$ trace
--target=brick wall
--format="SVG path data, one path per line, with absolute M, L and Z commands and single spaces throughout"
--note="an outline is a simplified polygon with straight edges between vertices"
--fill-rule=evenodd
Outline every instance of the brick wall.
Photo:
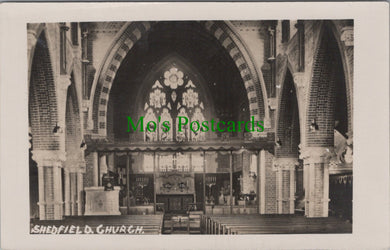
M 308 125 L 306 129 L 308 146 L 333 146 L 334 142 L 334 129 L 336 94 L 336 85 L 337 74 L 343 74 L 341 59 L 337 43 L 333 35 L 327 28 L 324 28 L 323 36 L 316 53 L 314 61 L 312 80 L 310 91 L 310 95 L 307 120 Z M 319 130 L 314 132 L 309 129 L 310 124 L 314 118 L 319 127 Z
M 59 141 L 57 135 L 52 133 L 57 121 L 57 107 L 54 80 L 52 69 L 52 65 L 50 59 L 49 52 L 44 32 L 41 35 L 38 39 L 32 64 L 29 97 L 29 115 L 32 135 L 33 149 L 36 150 L 59 150 Z
M 71 84 L 68 88 L 66 106 L 66 120 L 65 118 L 66 128 L 65 145 L 68 158 L 70 156 L 74 157 L 79 155 L 81 160 L 80 150 L 80 146 L 82 139 L 81 130 L 81 126 L 79 113 L 79 109 L 77 103 L 77 99 L 74 80 L 71 76 Z
M 114 138 L 114 106 L 111 99 L 108 101 L 107 114 L 107 136 L 109 140 L 113 140 Z
M 313 194 L 314 194 L 315 199 L 314 210 L 314 214 L 322 214 L 323 212 L 323 206 L 322 199 L 318 198 L 324 196 L 324 164 L 322 163 L 320 164 L 314 164 L 315 171 L 314 188 Z
M 290 171 L 283 170 L 282 175 L 282 197 L 283 201 L 282 208 L 282 213 L 284 214 L 288 214 L 290 211 L 290 200 L 289 202 L 290 196 Z
M 273 160 L 273 156 L 269 152 L 265 152 L 265 159 L 266 157 L 265 166 L 265 212 L 266 214 L 270 214 L 277 213 L 277 188 L 276 175 L 276 171 L 273 171 L 273 165 L 272 167 Z
M 54 219 L 54 205 L 50 204 L 51 203 L 54 202 L 54 180 L 53 167 L 46 167 L 46 165 L 43 169 L 44 173 L 43 172 L 44 180 L 45 200 L 46 203 L 48 203 L 45 208 L 46 212 L 46 219 L 51 220 L 49 219 Z
M 298 107 L 297 96 L 292 76 L 289 70 L 287 70 L 280 101 L 279 108 L 279 118 L 277 130 L 277 136 L 281 140 L 282 146 L 276 149 L 276 157 L 294 157 L 298 158 L 299 153 L 298 148 L 299 143 L 300 145 L 300 139 L 299 116 Z
M 83 176 L 83 181 L 84 187 L 89 187 L 93 186 L 93 154 L 89 153 L 91 154 L 89 154 L 85 156 L 86 168 L 85 174 Z

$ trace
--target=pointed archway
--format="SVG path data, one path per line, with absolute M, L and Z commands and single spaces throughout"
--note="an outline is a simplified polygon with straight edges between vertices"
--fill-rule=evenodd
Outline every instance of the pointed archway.
M 110 48 L 101 66 L 98 71 L 91 90 L 91 108 L 88 115 L 89 122 L 93 122 L 93 132 L 104 137 L 107 135 L 107 114 L 109 97 L 113 82 L 121 63 L 128 53 L 141 38 L 148 35 L 149 31 L 157 23 L 153 22 L 133 22 L 125 25 L 118 34 L 116 39 Z M 267 99 L 264 81 L 261 72 L 257 72 L 252 59 L 241 39 L 234 31 L 230 25 L 224 22 L 217 22 L 208 21 L 204 22 L 199 22 L 205 33 L 211 34 L 218 43 L 225 51 L 236 66 L 244 86 L 249 104 L 249 110 L 251 117 L 252 115 L 258 120 L 263 120 L 267 121 L 269 118 Z
M 329 180 L 330 170 L 329 166 L 332 158 L 333 160 L 340 150 L 336 144 L 337 139 L 342 137 L 346 146 L 346 139 L 348 132 L 352 131 L 351 126 L 352 109 L 350 100 L 352 95 L 350 91 L 347 71 L 343 62 L 342 50 L 340 48 L 340 44 L 336 38 L 329 23 L 324 23 L 320 34 L 320 38 L 316 52 L 308 96 L 308 100 L 305 132 L 306 136 L 305 141 L 305 148 L 301 153 L 301 157 L 304 161 L 305 197 L 306 201 L 305 212 L 306 216 L 311 217 L 327 217 L 329 212 Z M 343 150 L 347 149 L 345 146 Z
M 57 191 L 61 189 L 61 166 L 60 162 L 54 159 L 53 155 L 61 157 L 57 153 L 60 148 L 60 143 L 58 134 L 61 128 L 58 127 L 56 92 L 54 78 L 48 45 L 45 32 L 41 32 L 36 44 L 32 61 L 29 91 L 29 123 L 31 130 L 31 136 L 32 152 L 30 160 L 30 172 L 33 176 L 30 181 L 31 207 L 32 212 L 36 207 L 36 202 L 38 197 L 39 211 L 39 220 L 60 219 L 62 216 L 62 198 L 61 193 Z
M 289 69 L 287 69 L 281 91 L 279 102 L 279 110 L 277 118 L 277 126 L 275 148 L 275 157 L 274 166 L 276 171 L 275 175 L 277 180 L 276 191 L 277 212 L 280 214 L 290 213 L 291 214 L 295 213 L 295 198 L 297 195 L 299 201 L 303 195 L 303 180 L 302 171 L 298 168 L 299 164 L 298 158 L 299 154 L 299 146 L 301 138 L 300 131 L 299 110 L 296 90 L 294 84 L 293 77 Z

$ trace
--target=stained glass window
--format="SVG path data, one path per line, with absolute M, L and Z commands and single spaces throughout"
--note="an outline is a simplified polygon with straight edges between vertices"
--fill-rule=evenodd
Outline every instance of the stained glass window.
M 160 78 L 156 79 L 148 95 L 147 101 L 144 105 L 144 124 L 145 130 L 144 135 L 144 140 L 149 142 L 160 141 L 201 141 L 205 140 L 205 134 L 200 129 L 196 132 L 191 131 L 189 125 L 196 120 L 196 124 L 192 127 L 197 130 L 198 126 L 201 127 L 202 122 L 206 120 L 204 114 L 204 105 L 198 91 L 196 84 L 189 77 L 189 76 L 176 67 L 169 67 Z M 188 124 L 178 129 L 179 120 L 179 116 L 188 118 Z M 181 120 L 183 124 L 186 120 L 182 118 Z

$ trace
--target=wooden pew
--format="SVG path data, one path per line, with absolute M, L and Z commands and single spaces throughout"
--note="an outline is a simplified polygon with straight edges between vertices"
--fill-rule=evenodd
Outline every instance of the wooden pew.
M 202 232 L 208 234 L 280 234 L 303 233 L 352 233 L 352 224 L 335 217 L 319 218 L 306 218 L 302 216 L 292 215 L 212 215 L 202 216 L 202 225 L 203 229 Z

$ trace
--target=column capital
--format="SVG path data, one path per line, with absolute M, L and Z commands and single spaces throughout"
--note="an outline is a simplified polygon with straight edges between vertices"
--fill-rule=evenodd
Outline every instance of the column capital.
M 252 131 L 254 132 L 249 132 L 251 136 L 252 139 L 255 140 L 261 138 L 267 137 L 267 132 L 263 131 L 264 132 Z
M 300 153 L 299 158 L 305 161 L 305 163 L 325 163 L 330 161 L 333 156 L 334 158 L 334 148 L 332 147 L 302 147 L 304 148 L 300 148 Z
M 84 159 L 83 160 L 81 156 L 76 156 L 78 157 L 67 157 L 67 158 L 64 165 L 64 170 L 65 170 L 71 173 L 81 172 L 81 173 L 85 172 L 86 163 Z
M 299 166 L 298 158 L 274 158 L 273 161 L 273 167 L 276 171 L 276 169 L 287 170 L 291 170 L 295 169 L 296 166 Z
M 66 155 L 65 151 L 57 150 L 33 150 L 32 153 L 32 159 L 37 162 L 38 166 L 38 167 L 49 166 L 53 166 L 62 167 L 63 162 L 66 160 Z
M 70 75 L 59 75 L 57 79 L 58 81 L 58 90 L 67 91 L 67 89 L 70 85 L 71 84 Z
M 271 110 L 275 110 L 277 106 L 277 98 L 268 98 L 268 105 Z
M 28 30 L 27 32 L 28 46 L 30 47 L 35 46 L 37 39 L 36 32 L 33 30 Z
M 349 47 L 350 46 L 354 46 L 354 31 L 352 26 L 346 26 L 341 29 L 341 34 L 340 38 L 342 42 L 343 41 L 345 46 Z
M 306 76 L 305 72 L 296 72 L 294 73 L 293 74 L 293 80 L 297 88 L 305 88 L 307 85 L 307 74 Z

